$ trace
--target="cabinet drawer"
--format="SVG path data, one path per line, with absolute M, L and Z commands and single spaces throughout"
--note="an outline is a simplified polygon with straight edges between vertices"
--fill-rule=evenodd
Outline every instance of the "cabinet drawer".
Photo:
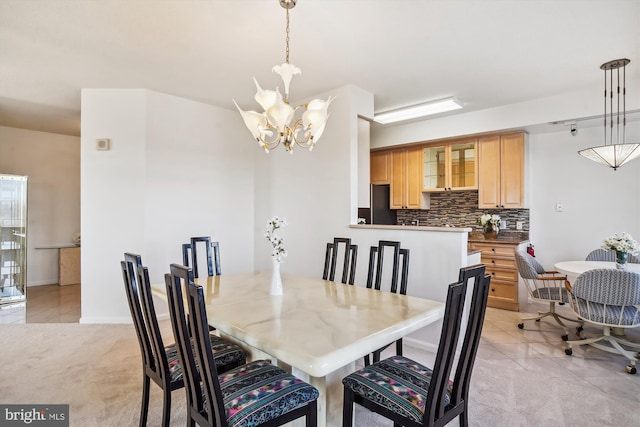
M 494 279 L 497 280 L 514 283 L 515 285 L 518 281 L 518 274 L 517 270 L 508 270 L 496 268 L 493 268 L 487 264 L 486 273 L 491 275 L 492 279 L 492 284 Z
M 490 285 L 489 296 L 493 298 L 506 300 L 513 301 L 517 301 L 517 287 L 514 285 L 499 283 L 495 283 L 492 281 Z
M 487 243 L 474 243 L 472 246 L 473 249 L 477 249 L 481 250 L 483 255 L 487 256 L 498 255 L 498 256 L 513 257 L 515 256 L 516 246 L 512 245 L 503 245 Z
M 489 267 L 494 267 L 510 269 L 517 269 L 516 262 L 514 258 L 509 258 L 489 257 L 481 256 L 481 262 Z

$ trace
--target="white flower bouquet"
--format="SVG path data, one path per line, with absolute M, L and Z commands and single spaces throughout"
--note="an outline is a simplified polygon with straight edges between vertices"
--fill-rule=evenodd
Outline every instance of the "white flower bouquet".
M 500 224 L 500 216 L 495 214 L 491 215 L 492 214 L 484 214 L 479 218 L 478 223 L 484 228 L 488 228 L 489 225 L 492 228 L 498 229 Z
M 267 224 L 266 230 L 264 235 L 268 241 L 269 240 L 272 245 L 272 256 L 276 257 L 276 261 L 280 262 L 287 256 L 287 252 L 283 245 L 284 241 L 283 237 L 276 233 L 275 231 L 288 225 L 286 219 L 280 218 L 276 216 L 270 219 Z
M 605 240 L 604 241 L 602 247 L 604 248 L 613 250 L 617 252 L 624 252 L 634 254 L 640 250 L 640 246 L 637 241 L 632 238 L 633 237 L 624 231 L 619 237 L 617 233 Z

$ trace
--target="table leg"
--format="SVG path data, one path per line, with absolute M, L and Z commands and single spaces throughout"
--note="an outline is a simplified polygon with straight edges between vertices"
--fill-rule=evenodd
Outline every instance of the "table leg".
M 318 400 L 318 427 L 338 427 L 342 426 L 343 390 L 342 379 L 346 376 L 355 371 L 355 361 L 333 372 L 324 377 L 313 377 L 295 368 L 292 368 L 292 373 L 301 379 L 305 380 L 318 389 L 320 393 Z M 298 424 L 294 423 L 294 425 L 304 425 L 303 421 Z

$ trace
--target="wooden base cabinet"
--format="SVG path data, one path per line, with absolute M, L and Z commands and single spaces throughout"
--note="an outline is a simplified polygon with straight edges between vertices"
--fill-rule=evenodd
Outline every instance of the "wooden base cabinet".
M 519 311 L 518 288 L 519 276 L 515 259 L 515 253 L 522 244 L 511 243 L 475 242 L 469 242 L 469 250 L 481 250 L 481 262 L 486 265 L 486 273 L 491 275 L 491 283 L 487 306 L 514 311 Z

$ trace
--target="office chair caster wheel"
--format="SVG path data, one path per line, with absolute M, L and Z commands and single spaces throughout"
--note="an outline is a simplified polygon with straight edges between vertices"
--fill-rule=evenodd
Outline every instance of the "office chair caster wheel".
M 627 373 L 632 374 L 636 374 L 637 371 L 635 366 L 631 365 L 628 365 L 626 368 Z
M 565 350 L 565 354 L 571 356 L 572 354 L 572 349 L 570 348 L 566 349 Z
M 522 323 L 520 323 L 517 325 L 519 329 L 524 329 L 524 324 Z
M 564 341 L 568 341 L 568 335 L 564 334 L 566 335 L 561 336 L 562 340 Z

